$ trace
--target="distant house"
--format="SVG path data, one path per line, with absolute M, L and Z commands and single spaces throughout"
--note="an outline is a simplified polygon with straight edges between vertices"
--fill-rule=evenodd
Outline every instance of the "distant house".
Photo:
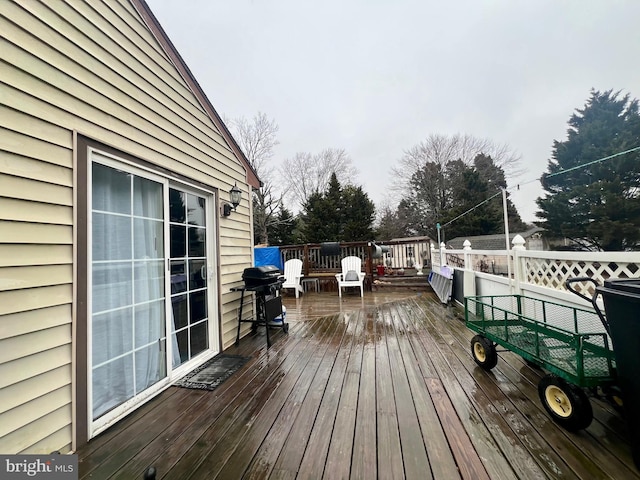
M 452 249 L 462 249 L 465 239 L 469 241 L 473 250 L 506 250 L 505 233 L 501 234 L 476 236 L 460 236 L 446 242 L 447 248 Z M 510 233 L 510 248 L 514 237 L 518 235 L 522 236 L 525 241 L 525 248 L 528 250 L 548 250 L 549 245 L 542 235 L 544 229 L 537 227 L 533 227 L 526 231 Z
M 508 270 L 505 255 L 493 255 L 487 251 L 497 250 L 506 250 L 505 234 L 496 234 L 494 235 L 472 236 L 460 236 L 446 242 L 447 249 L 462 250 L 464 246 L 464 243 L 467 239 L 471 245 L 472 251 L 481 252 L 472 255 L 473 269 L 484 272 L 507 275 Z M 525 241 L 525 248 L 528 250 L 549 250 L 549 246 L 548 242 L 542 235 L 544 229 L 537 227 L 533 227 L 526 231 L 510 233 L 509 238 L 510 249 L 513 245 L 513 240 L 516 235 L 520 235 Z M 451 254 L 447 256 L 447 263 L 457 266 L 462 266 L 464 262 L 461 255 Z
M 229 291 L 241 281 L 242 270 L 252 264 L 252 226 L 251 193 L 260 180 L 143 0 L 40 1 L 0 1 L 0 28 L 3 39 L 0 99 L 0 388 L 0 453 L 70 452 L 233 342 L 239 294 Z M 235 185 L 242 193 L 240 204 L 228 217 L 220 213 Z

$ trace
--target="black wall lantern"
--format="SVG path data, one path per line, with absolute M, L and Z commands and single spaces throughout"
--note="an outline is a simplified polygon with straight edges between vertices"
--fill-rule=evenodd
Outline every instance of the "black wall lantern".
M 232 210 L 236 210 L 237 206 L 240 204 L 241 200 L 242 194 L 241 190 L 237 186 L 235 183 L 229 192 L 231 204 L 227 203 L 223 204 L 223 212 L 222 212 L 225 217 L 230 215 Z

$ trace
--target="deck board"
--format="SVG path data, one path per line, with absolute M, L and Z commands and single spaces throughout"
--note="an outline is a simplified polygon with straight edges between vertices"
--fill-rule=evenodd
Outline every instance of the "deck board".
M 293 384 L 289 386 L 283 383 L 270 399 L 251 426 L 251 434 L 243 439 L 219 474 L 219 478 L 230 478 L 235 472 L 246 471 L 251 464 L 254 478 L 265 478 L 268 468 L 276 459 L 286 439 L 291 427 L 290 419 L 296 417 L 307 394 L 324 354 L 335 335 L 340 335 L 340 329 L 333 328 L 332 324 L 328 323 L 323 329 L 320 335 L 316 335 L 311 345 L 305 350 L 306 356 L 297 358 L 296 370 L 287 374 Z M 214 478 L 211 474 L 208 478 Z
M 350 479 L 377 478 L 376 432 L 377 426 L 375 404 L 376 406 L 376 376 L 375 359 L 376 323 L 372 321 L 373 313 L 366 313 L 366 323 L 363 329 L 364 343 L 362 353 L 362 364 L 360 376 L 359 395 L 356 416 L 357 420 L 354 431 Z
M 403 357 L 412 398 L 416 409 L 417 421 L 420 427 L 430 469 L 426 470 L 422 464 L 422 478 L 433 478 L 437 480 L 442 480 L 460 478 L 460 473 L 451 452 L 446 436 L 427 386 L 426 380 L 433 377 L 433 368 L 421 349 L 410 341 L 411 333 L 415 331 L 403 318 L 405 313 L 404 306 L 392 305 L 395 311 L 394 320 L 394 326 L 398 335 L 399 347 Z M 428 366 L 425 370 L 421 370 L 421 366 Z
M 468 348 L 473 334 L 450 307 L 443 307 L 432 294 L 366 293 L 364 298 L 348 294 L 338 301 L 337 294 L 308 292 L 298 298 L 284 297 L 290 329 L 288 336 L 280 330 L 272 332 L 273 346 L 267 350 L 263 328 L 227 351 L 252 357 L 244 367 L 212 392 L 171 387 L 78 450 L 80 479 L 140 479 L 147 466 L 155 466 L 159 478 L 174 479 L 251 478 L 256 479 L 317 478 L 498 479 L 640 479 L 631 457 L 624 420 L 610 405 L 594 399 L 594 423 L 583 432 L 568 433 L 552 422 L 537 398 L 537 384 L 543 374 L 509 352 L 500 352 L 498 366 L 489 373 L 474 365 Z
M 354 336 L 348 333 L 347 325 L 342 324 L 341 337 L 334 340 L 331 345 L 337 348 L 334 362 L 320 402 L 301 463 L 297 473 L 298 478 L 316 479 L 322 477 L 337 413 L 343 382 Z M 357 314 L 349 313 L 347 322 L 357 318 Z
M 384 307 L 378 310 L 376 330 L 379 334 L 380 339 L 376 345 L 376 379 L 377 443 L 377 466 L 379 478 L 404 478 L 404 472 L 398 420 L 393 388 L 389 349 L 387 342 L 388 332 L 385 324 L 388 320 L 384 315 Z
M 352 332 L 353 336 L 350 353 L 347 363 L 340 396 L 336 418 L 330 441 L 324 472 L 324 478 L 331 479 L 342 478 L 349 479 L 358 402 L 360 378 L 362 367 L 362 352 L 364 344 L 364 323 L 363 312 L 358 312 L 358 316 L 354 319 Z

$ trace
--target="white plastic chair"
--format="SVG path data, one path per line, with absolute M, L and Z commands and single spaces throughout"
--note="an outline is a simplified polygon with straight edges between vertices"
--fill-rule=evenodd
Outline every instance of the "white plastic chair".
M 296 298 L 299 298 L 299 293 L 303 293 L 303 289 L 301 284 L 301 280 L 304 275 L 302 273 L 303 262 L 299 259 L 290 259 L 285 262 L 284 267 L 284 274 L 285 280 L 282 286 L 283 289 L 288 288 L 294 288 Z
M 363 297 L 363 284 L 366 273 L 361 271 L 361 261 L 360 257 L 350 256 L 342 259 L 341 263 L 342 271 L 341 273 L 335 275 L 337 280 L 339 295 L 341 298 L 341 292 L 343 287 L 350 287 L 359 286 L 361 297 Z

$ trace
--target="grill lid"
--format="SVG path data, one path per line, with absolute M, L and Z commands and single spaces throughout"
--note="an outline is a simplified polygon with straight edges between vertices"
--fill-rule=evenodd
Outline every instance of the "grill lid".
M 280 275 L 280 271 L 277 267 L 270 265 L 266 265 L 268 266 L 263 266 L 246 268 L 243 272 L 242 277 L 244 281 L 251 280 L 277 280 Z
M 244 270 L 242 277 L 245 283 L 245 287 L 254 289 L 260 287 L 275 286 L 280 283 L 281 275 L 279 270 L 277 267 L 269 265 L 270 266 L 251 267 Z

